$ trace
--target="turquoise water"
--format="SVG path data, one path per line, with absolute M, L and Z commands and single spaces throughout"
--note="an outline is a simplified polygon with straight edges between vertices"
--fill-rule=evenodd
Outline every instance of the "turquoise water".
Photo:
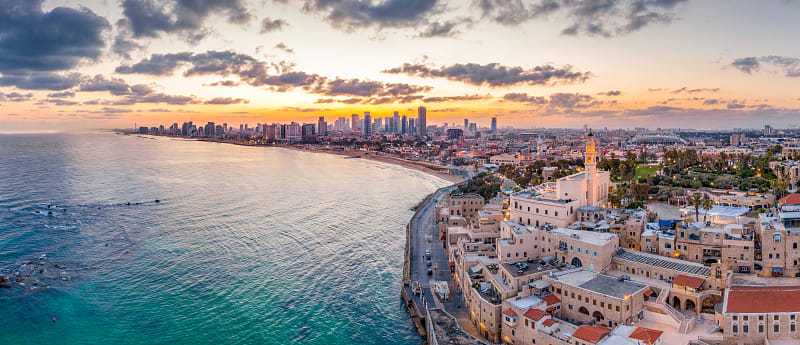
M 97 134 L 0 135 L 0 275 L 21 272 L 25 286 L 15 283 L 12 288 L 0 288 L 0 344 L 420 344 L 420 340 L 401 305 L 399 291 L 405 224 L 412 215 L 410 208 L 445 182 L 416 171 L 374 162 L 275 148 L 257 148 L 160 138 Z

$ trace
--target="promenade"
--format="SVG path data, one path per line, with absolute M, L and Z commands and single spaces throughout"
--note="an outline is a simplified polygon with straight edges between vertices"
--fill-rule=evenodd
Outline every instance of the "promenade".
M 432 339 L 428 333 L 430 329 L 437 329 L 440 333 L 435 335 L 441 342 L 463 344 L 484 344 L 484 342 L 473 338 L 470 334 L 478 334 L 468 319 L 467 310 L 463 302 L 463 296 L 453 280 L 443 242 L 439 239 L 436 221 L 436 205 L 451 192 L 456 189 L 456 185 L 442 188 L 433 193 L 420 203 L 408 226 L 407 241 L 406 265 L 404 274 L 403 295 L 409 307 L 409 311 L 421 334 L 427 338 L 429 343 L 436 343 L 437 339 Z M 431 287 L 432 281 L 447 281 L 450 291 L 450 297 L 448 301 L 440 302 L 438 298 L 434 297 Z M 428 275 L 427 261 L 425 257 L 426 250 L 431 252 L 432 275 Z M 417 283 L 421 288 L 421 293 L 414 293 L 413 287 Z

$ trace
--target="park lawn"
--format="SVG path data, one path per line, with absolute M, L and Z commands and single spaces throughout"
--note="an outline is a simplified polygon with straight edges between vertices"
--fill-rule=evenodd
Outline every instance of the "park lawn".
M 648 177 L 656 175 L 659 170 L 658 166 L 637 165 L 635 172 L 635 176 L 636 180 L 643 179 L 647 179 Z

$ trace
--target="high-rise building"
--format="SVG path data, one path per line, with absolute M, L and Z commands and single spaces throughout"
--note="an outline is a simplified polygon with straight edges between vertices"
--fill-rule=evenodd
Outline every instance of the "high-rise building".
M 465 118 L 464 121 L 464 128 L 463 126 L 464 131 L 468 131 L 467 130 L 469 127 L 469 120 Z
M 496 117 L 492 117 L 491 122 L 491 132 L 492 134 L 496 134 L 497 132 L 497 119 Z
M 368 138 L 371 136 L 372 132 L 372 121 L 371 117 L 370 112 L 365 112 L 364 115 L 362 130 L 364 137 Z
M 417 126 L 417 132 L 419 136 L 424 137 L 422 138 L 427 137 L 427 132 L 426 109 L 424 106 L 420 106 L 418 109 Z
M 395 133 L 400 133 L 400 118 L 398 110 L 393 112 L 392 131 Z
M 324 116 L 320 116 L 318 119 L 317 128 L 317 133 L 319 136 L 323 136 L 327 135 L 327 123 L 325 120 Z
M 205 125 L 204 132 L 205 136 L 208 137 L 215 137 L 215 126 L 214 122 L 209 122 Z
M 409 121 L 408 134 L 412 135 L 416 135 L 417 134 L 416 125 L 416 119 L 414 118 L 409 118 Z
M 403 114 L 402 119 L 400 134 L 407 134 L 408 130 L 408 120 L 405 114 L 404 116 Z
M 313 141 L 316 139 L 315 126 L 313 123 L 306 123 L 308 124 L 303 124 L 301 128 L 301 132 L 302 140 L 307 142 L 309 141 Z
M 360 125 L 361 123 L 357 114 L 352 114 L 351 119 L 352 132 L 356 132 L 360 131 Z

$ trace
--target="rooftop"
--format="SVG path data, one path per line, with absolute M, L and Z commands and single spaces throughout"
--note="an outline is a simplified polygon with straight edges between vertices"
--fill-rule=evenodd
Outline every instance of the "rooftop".
M 578 239 L 583 242 L 595 245 L 600 246 L 617 241 L 617 235 L 612 233 L 599 232 L 593 231 L 578 230 L 563 228 L 556 228 L 551 232 L 558 234 Z
M 615 277 L 604 275 L 599 275 L 594 278 L 579 286 L 585 289 L 591 291 L 618 298 L 622 299 L 628 296 L 636 293 L 647 288 L 647 285 L 628 280 L 621 280 Z
M 503 263 L 502 265 L 504 269 L 508 272 L 514 277 L 519 277 L 524 276 L 535 273 L 539 273 L 557 269 L 557 267 L 550 264 L 550 263 L 540 259 L 534 259 L 527 261 L 522 261 L 511 263 Z
M 431 309 L 430 312 L 431 319 L 433 326 L 433 334 L 436 338 L 439 344 L 461 345 L 485 345 L 486 343 L 470 335 L 459 326 L 457 320 L 450 316 L 440 309 Z
M 579 287 L 589 291 L 621 299 L 625 298 L 626 296 L 634 294 L 647 288 L 645 284 L 629 280 L 597 273 L 581 269 L 561 274 L 553 275 L 552 278 L 571 286 Z
M 710 276 L 710 268 L 700 264 L 692 262 L 670 258 L 648 253 L 627 250 L 620 248 L 614 258 L 617 259 L 640 263 L 653 266 L 669 269 L 694 275 L 706 276 Z
M 609 329 L 604 327 L 592 326 L 584 325 L 577 328 L 573 335 L 573 337 L 595 344 L 597 343 L 610 333 Z
M 789 313 L 800 312 L 800 286 L 731 286 L 726 293 L 723 310 L 724 313 Z

